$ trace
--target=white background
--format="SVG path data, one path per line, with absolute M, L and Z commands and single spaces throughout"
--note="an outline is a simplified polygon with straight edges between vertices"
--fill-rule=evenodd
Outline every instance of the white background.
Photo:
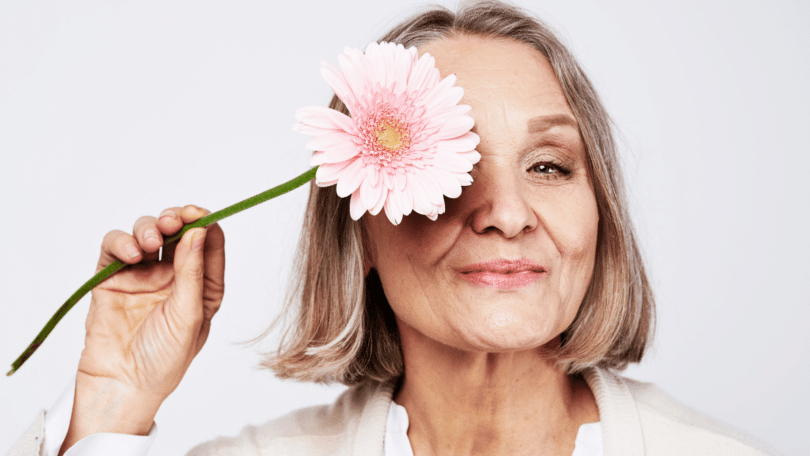
M 810 236 L 810 138 L 810 5 L 809 1 L 709 2 L 695 0 L 672 2 L 525 1 L 521 2 L 560 30 L 601 92 L 621 134 L 631 204 L 659 302 L 659 333 L 649 358 L 627 375 L 655 382 L 682 401 L 752 433 L 790 454 L 810 454 L 810 392 Z M 50 1 L 0 2 L 0 303 L 0 363 L 11 363 L 60 304 L 93 273 L 102 234 L 114 227 L 129 230 L 136 217 L 190 202 L 216 210 L 293 177 L 307 168 L 306 138 L 290 130 L 296 108 L 327 103 L 330 91 L 318 72 L 320 59 L 335 62 L 344 45 L 363 47 L 416 8 L 414 3 L 372 0 L 293 2 L 277 7 L 266 1 Z M 301 218 L 305 190 L 299 191 L 222 222 L 228 241 L 227 294 L 207 345 L 156 419 L 161 429 L 151 454 L 182 454 L 197 443 L 309 404 L 327 402 L 342 389 L 282 382 L 256 367 L 259 349 L 236 344 L 258 334 L 277 312 Z M 7 451 L 39 409 L 49 407 L 72 376 L 82 348 L 87 297 L 68 315 L 34 357 L 14 377 L 0 379 L 0 451 Z

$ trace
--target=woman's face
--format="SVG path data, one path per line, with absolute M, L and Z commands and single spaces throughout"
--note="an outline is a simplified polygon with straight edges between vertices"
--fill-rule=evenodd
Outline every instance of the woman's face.
M 454 73 L 465 92 L 462 102 L 471 106 L 482 158 L 472 172 L 474 182 L 456 199 L 446 199 L 446 212 L 434 222 L 416 213 L 406 217 L 399 226 L 393 226 L 384 215 L 364 217 L 369 241 L 369 265 L 377 271 L 404 338 L 417 334 L 461 350 L 497 352 L 536 348 L 557 337 L 573 321 L 592 277 L 597 239 L 598 212 L 578 125 L 551 67 L 543 55 L 526 44 L 508 40 L 459 35 L 421 46 L 419 52 L 432 54 L 443 77 Z

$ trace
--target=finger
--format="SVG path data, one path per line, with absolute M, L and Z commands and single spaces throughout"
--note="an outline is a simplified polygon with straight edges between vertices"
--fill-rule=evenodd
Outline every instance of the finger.
M 204 287 L 203 291 L 204 319 L 210 321 L 219 309 L 223 298 L 224 292 L 225 250 L 225 242 L 223 230 L 217 223 L 208 226 L 205 240 L 204 259 Z
M 215 223 L 208 226 L 205 243 L 204 256 L 203 293 L 203 321 L 197 341 L 196 352 L 200 351 L 207 339 L 210 329 L 211 321 L 219 309 L 222 302 L 224 293 L 225 245 L 224 233 L 219 225 Z
M 158 228 L 164 236 L 171 236 L 179 232 L 184 225 L 182 219 L 179 215 L 182 209 L 181 207 L 172 207 L 164 210 L 158 218 L 157 225 Z M 174 257 L 174 252 L 177 243 L 173 243 L 165 244 L 161 255 L 161 261 L 172 262 Z
M 179 213 L 182 219 L 184 224 L 188 224 L 193 222 L 206 215 L 210 214 L 209 210 L 193 205 L 188 205 L 183 207 Z
M 168 236 L 173 235 L 180 231 L 183 225 L 183 222 L 179 215 L 182 208 L 178 207 L 171 207 L 173 208 L 168 208 L 161 212 L 157 220 L 157 227 L 163 236 Z
M 143 258 L 143 253 L 136 239 L 131 235 L 119 230 L 115 230 L 107 233 L 102 242 L 101 251 L 96 271 L 97 272 L 117 260 L 121 261 L 128 264 L 134 264 L 140 262 Z
M 165 220 L 168 225 L 170 223 L 175 224 L 170 226 L 177 226 L 177 229 L 170 234 L 174 234 L 178 231 L 185 225 L 193 222 L 210 213 L 208 210 L 192 205 L 188 205 L 182 208 L 174 208 L 167 210 L 173 212 L 173 218 Z M 177 243 L 174 243 L 165 245 L 162 254 L 162 260 L 169 262 L 174 260 Z M 163 222 L 164 217 L 163 214 L 158 222 Z
M 158 252 L 163 243 L 163 239 L 156 226 L 156 218 L 151 216 L 143 216 L 136 221 L 133 227 L 133 235 L 140 245 L 141 250 L 144 252 L 144 260 L 149 260 L 153 261 L 158 259 Z
M 174 268 L 174 285 L 166 307 L 167 317 L 172 318 L 174 322 L 182 323 L 185 329 L 198 328 L 203 319 L 202 303 L 203 297 L 204 271 L 204 248 L 207 228 L 196 228 L 186 232 L 178 243 L 175 251 Z

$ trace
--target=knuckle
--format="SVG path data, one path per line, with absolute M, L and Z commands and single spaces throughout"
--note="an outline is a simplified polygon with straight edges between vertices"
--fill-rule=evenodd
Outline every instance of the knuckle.
M 208 277 L 205 277 L 204 285 L 204 289 L 207 297 L 213 300 L 220 299 L 224 294 L 225 290 L 225 286 L 224 281 L 216 280 L 212 279 Z
M 116 243 L 123 233 L 122 231 L 118 230 L 113 230 L 105 234 L 102 240 L 102 249 L 109 247 Z
M 135 222 L 133 226 L 133 231 L 137 231 L 145 229 L 146 226 L 154 223 L 156 219 L 151 216 L 143 216 L 138 218 Z
M 163 210 L 158 217 L 158 219 L 165 217 L 170 217 L 171 219 L 175 219 L 178 215 L 178 214 L 181 210 L 181 208 L 177 207 L 171 207 Z
M 211 212 L 206 209 L 196 205 L 187 205 L 183 207 L 183 212 L 189 214 L 187 213 L 191 213 L 195 215 L 206 215 L 210 213 Z
M 204 273 L 204 265 L 200 262 L 195 262 L 192 264 L 187 266 L 184 270 L 185 275 L 189 278 L 193 279 L 198 280 L 202 278 Z

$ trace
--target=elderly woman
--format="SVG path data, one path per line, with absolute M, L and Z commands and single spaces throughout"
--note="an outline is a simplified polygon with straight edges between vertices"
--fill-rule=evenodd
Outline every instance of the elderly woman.
M 434 220 L 412 213 L 395 226 L 383 215 L 351 219 L 348 199 L 338 198 L 334 189 L 312 186 L 301 239 L 295 299 L 287 310 L 292 322 L 278 351 L 264 363 L 281 377 L 320 382 L 340 382 L 352 387 L 331 406 L 305 409 L 257 427 L 247 427 L 238 437 L 217 439 L 192 449 L 191 455 L 313 454 L 317 455 L 546 454 L 574 455 L 655 454 L 765 455 L 760 445 L 678 403 L 652 385 L 624 379 L 616 371 L 641 360 L 653 332 L 654 304 L 629 217 L 609 118 L 590 82 L 569 52 L 544 24 L 515 8 L 491 0 L 464 5 L 456 14 L 438 7 L 404 21 L 381 39 L 431 54 L 442 76 L 456 74 L 475 123 L 481 158 L 472 171 L 473 183 Z M 154 436 L 154 414 L 176 387 L 204 343 L 223 296 L 224 238 L 220 226 L 191 230 L 156 262 L 163 239 L 207 212 L 193 205 L 138 219 L 131 234 L 115 231 L 104 237 L 99 269 L 116 259 L 135 265 L 96 288 L 87 322 L 86 346 L 80 361 L 71 418 L 64 441 L 45 444 L 63 454 L 143 454 Z M 11 454 L 39 454 L 44 429 L 41 418 Z M 330 107 L 349 113 L 336 96 Z

